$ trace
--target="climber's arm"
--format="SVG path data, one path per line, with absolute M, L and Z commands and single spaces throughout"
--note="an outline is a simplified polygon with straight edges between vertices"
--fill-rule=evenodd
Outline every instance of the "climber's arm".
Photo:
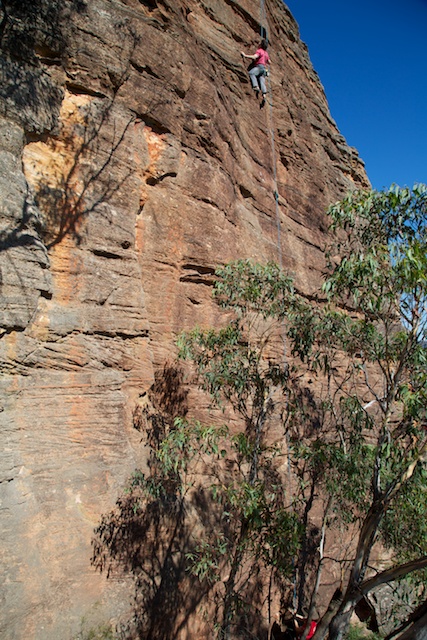
M 245 58 L 251 59 L 255 61 L 257 60 L 259 56 L 256 54 L 250 55 L 243 52 L 241 52 L 241 56 Z

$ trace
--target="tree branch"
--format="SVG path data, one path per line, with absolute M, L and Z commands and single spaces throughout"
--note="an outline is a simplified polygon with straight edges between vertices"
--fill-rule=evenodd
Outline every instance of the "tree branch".
M 391 582 L 405 576 L 414 571 L 422 569 L 427 566 L 427 554 L 415 560 L 413 560 L 402 565 L 396 566 L 388 569 L 367 580 L 360 585 L 360 597 L 362 597 L 374 589 L 382 584 Z

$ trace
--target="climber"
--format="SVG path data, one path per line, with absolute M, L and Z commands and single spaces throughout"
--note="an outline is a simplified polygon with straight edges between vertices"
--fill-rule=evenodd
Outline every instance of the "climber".
M 267 92 L 265 80 L 265 76 L 268 74 L 267 67 L 270 63 L 270 58 L 267 51 L 268 43 L 266 39 L 262 39 L 260 45 L 255 54 L 251 55 L 241 52 L 242 57 L 251 59 L 253 61 L 249 68 L 249 74 L 252 87 L 255 92 L 257 98 L 260 90 L 265 101 L 265 96 Z

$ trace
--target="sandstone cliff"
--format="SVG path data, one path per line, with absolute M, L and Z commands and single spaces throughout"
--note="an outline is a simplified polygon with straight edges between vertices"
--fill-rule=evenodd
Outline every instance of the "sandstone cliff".
M 53 640 L 76 637 L 83 620 L 103 621 L 120 615 L 128 606 L 125 582 L 107 582 L 90 567 L 90 539 L 102 513 L 112 506 L 128 474 L 145 460 L 140 435 L 132 426 L 132 414 L 138 399 L 152 386 L 156 375 L 174 355 L 174 338 L 184 328 L 215 322 L 217 312 L 210 298 L 214 267 L 231 259 L 278 260 L 295 275 L 299 290 L 310 295 L 322 268 L 326 234 L 325 207 L 355 186 L 367 186 L 367 179 L 356 151 L 348 147 L 329 114 L 326 98 L 291 15 L 281 0 L 267 0 L 266 12 L 272 62 L 271 95 L 262 110 L 251 92 L 239 51 L 254 49 L 260 30 L 260 8 L 256 0 L 32 0 L 4 0 L 0 5 L 0 243 L 0 354 L 2 370 L 0 428 L 3 441 L 0 484 L 3 581 L 0 620 L 1 637 Z

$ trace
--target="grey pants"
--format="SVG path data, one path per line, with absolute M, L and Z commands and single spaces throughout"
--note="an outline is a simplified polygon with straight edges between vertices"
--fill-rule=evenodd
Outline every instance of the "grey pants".
M 263 95 L 267 93 L 266 85 L 265 80 L 265 74 L 266 70 L 264 65 L 257 65 L 250 69 L 249 74 L 252 87 L 255 91 L 261 90 Z

